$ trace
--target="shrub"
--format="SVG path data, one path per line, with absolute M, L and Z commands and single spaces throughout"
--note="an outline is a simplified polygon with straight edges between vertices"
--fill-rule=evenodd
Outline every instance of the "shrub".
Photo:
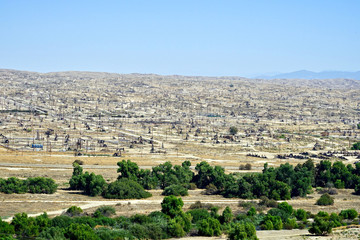
M 73 167 L 75 164 L 82 165 L 85 163 L 81 160 L 77 160 L 79 159 L 75 160 L 73 163 Z
M 212 208 L 213 206 L 214 208 L 213 204 L 209 203 L 201 203 L 201 201 L 196 201 L 195 203 L 190 205 L 189 209 L 199 209 L 201 208 L 208 209 L 208 210 Z
M 80 224 L 74 223 L 70 225 L 65 234 L 66 237 L 70 239 L 83 240 L 81 239 L 92 240 L 98 240 L 98 238 L 95 233 L 93 229 L 89 226 L 84 224 Z
M 334 200 L 333 197 L 332 197 L 328 194 L 327 193 L 323 194 L 316 202 L 316 205 L 321 205 L 323 206 L 332 205 L 334 204 Z
M 204 236 L 219 236 L 221 233 L 221 227 L 220 223 L 217 219 L 213 218 L 209 217 L 211 218 L 203 219 L 203 220 L 199 222 L 198 227 L 199 235 Z
M 222 223 L 230 223 L 232 221 L 233 217 L 232 210 L 231 211 L 230 207 L 227 206 L 224 210 L 221 216 L 221 218 L 220 218 Z
M 3 237 L 10 235 L 13 235 L 15 233 L 14 226 L 9 224 L 9 223 L 2 221 L 0 217 L 0 238 Z
M 51 194 L 55 193 L 57 189 L 57 185 L 53 179 L 49 178 L 40 177 L 37 177 L 33 178 L 28 178 L 26 181 L 30 193 L 40 193 Z
M 252 165 L 249 163 L 245 164 L 241 164 L 239 167 L 239 170 L 251 170 L 252 169 Z
M 236 135 L 238 133 L 238 129 L 234 126 L 231 126 L 229 129 L 229 133 L 232 135 Z
M 208 195 L 213 195 L 218 193 L 219 192 L 218 189 L 214 184 L 210 183 L 210 184 L 206 186 L 205 194 Z
M 142 186 L 138 183 L 134 181 L 130 180 L 126 178 L 122 178 L 122 179 L 116 181 L 109 184 L 107 189 L 103 194 L 104 198 L 117 199 L 137 199 L 146 198 L 152 196 L 150 193 L 146 192 Z
M 291 230 L 298 227 L 297 222 L 296 224 L 296 219 L 294 218 L 288 218 L 285 223 L 284 226 L 285 229 Z
M 188 188 L 190 190 L 195 190 L 196 188 L 196 184 L 194 183 L 189 183 Z
M 243 224 L 239 223 L 235 223 L 231 228 L 229 234 L 229 239 L 232 240 L 257 240 L 256 232 L 255 227 L 252 223 L 247 223 Z
M 249 217 L 255 216 L 257 211 L 256 211 L 255 207 L 251 207 L 247 213 L 247 216 L 251 216 Z
M 196 223 L 201 220 L 206 219 L 208 219 L 210 217 L 210 213 L 205 209 L 199 208 L 197 209 L 192 209 L 188 211 L 187 212 L 188 214 L 189 212 L 192 217 L 192 223 Z
M 66 215 L 67 215 L 71 217 L 78 216 L 80 216 L 83 212 L 83 211 L 80 207 L 74 206 L 70 207 L 68 210 L 67 208 Z
M 107 186 L 107 184 L 102 175 L 96 175 L 93 173 L 89 174 L 85 174 L 85 194 L 92 196 L 96 196 L 100 195 L 106 190 Z
M 98 208 L 94 213 L 94 217 L 103 217 L 101 216 L 110 217 L 112 214 L 113 216 L 116 212 L 114 208 L 110 206 L 102 206 Z
M 66 240 L 65 236 L 64 235 L 65 231 L 63 228 L 55 227 L 50 227 L 41 232 L 38 238 L 36 239 L 41 240 Z
M 354 209 L 349 209 L 347 210 L 342 210 L 339 215 L 341 217 L 344 219 L 349 219 L 351 220 L 355 219 L 358 215 L 357 211 Z
M 162 194 L 163 195 L 167 196 L 171 195 L 178 196 L 187 196 L 188 194 L 188 189 L 180 185 L 173 184 L 165 188 Z
M 265 196 L 261 196 L 260 199 L 259 205 L 262 205 L 267 207 L 271 207 L 273 208 L 278 206 L 278 202 L 274 200 L 271 199 L 271 200 Z
M 355 142 L 351 148 L 351 150 L 360 150 L 360 142 L 357 142 L 356 144 Z
M 316 235 L 327 235 L 331 233 L 334 226 L 334 223 L 326 219 L 319 217 L 315 217 L 314 221 L 309 229 L 309 232 Z
M 7 194 L 10 194 L 15 193 L 20 194 L 28 192 L 28 188 L 25 180 L 22 180 L 15 177 L 11 177 L 6 180 L 4 180 L 0 182 L 1 184 L 0 189 L 1 187 L 1 192 L 3 192 Z
M 297 220 L 301 221 L 305 221 L 307 219 L 307 215 L 306 211 L 302 209 L 299 209 L 295 211 L 294 214 L 297 219 Z

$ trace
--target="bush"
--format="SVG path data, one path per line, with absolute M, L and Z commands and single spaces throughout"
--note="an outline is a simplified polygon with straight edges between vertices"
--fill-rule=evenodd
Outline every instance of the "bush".
M 256 232 L 255 227 L 252 223 L 247 223 L 243 224 L 239 223 L 237 223 L 232 226 L 231 227 L 229 234 L 229 239 L 232 240 L 257 240 Z
M 188 188 L 190 190 L 195 190 L 196 188 L 196 184 L 194 183 L 189 183 Z
M 115 214 L 116 212 L 114 208 L 110 206 L 102 206 L 98 208 L 94 213 L 94 217 L 110 217 L 110 216 Z
M 357 142 L 356 144 L 355 142 L 351 148 L 351 150 L 360 150 L 360 142 Z
M 213 204 L 209 203 L 201 203 L 201 201 L 196 201 L 195 203 L 190 205 L 189 209 L 202 209 L 200 208 L 208 209 L 208 210 L 212 208 L 213 206 L 214 208 Z
M 96 175 L 93 173 L 89 174 L 91 175 L 85 174 L 85 194 L 92 196 L 96 196 L 101 195 L 105 190 L 106 192 L 107 184 L 102 175 Z
M 146 192 L 142 186 L 138 183 L 134 181 L 130 180 L 126 178 L 122 178 L 122 179 L 116 181 L 109 184 L 107 189 L 103 194 L 104 198 L 117 199 L 136 199 L 147 198 L 153 195 L 149 194 L 151 193 Z
M 205 209 L 199 208 L 197 209 L 192 209 L 188 211 L 187 212 L 188 214 L 189 212 L 192 217 L 192 223 L 196 223 L 201 220 L 206 219 L 208 219 L 210 217 L 210 213 Z
M 73 163 L 73 167 L 75 164 L 82 165 L 85 163 L 81 160 L 77 160 L 79 159 L 75 160 Z
M 354 209 L 349 209 L 347 210 L 342 210 L 339 215 L 341 217 L 344 219 L 349 219 L 351 220 L 355 219 L 358 215 L 357 211 Z
M 205 194 L 208 195 L 213 195 L 218 193 L 219 191 L 218 189 L 214 184 L 210 183 L 210 184 L 206 186 Z
M 252 169 L 252 165 L 249 163 L 245 164 L 241 164 L 239 167 L 239 170 L 251 170 Z
M 65 234 L 66 237 L 70 239 L 79 240 L 98 240 L 98 238 L 95 233 L 93 229 L 89 226 L 84 224 L 80 224 L 74 223 L 70 225 Z
M 306 211 L 302 209 L 299 209 L 295 211 L 294 214 L 297 219 L 297 220 L 302 221 L 306 221 L 307 217 L 307 215 Z
M 10 235 L 13 235 L 15 233 L 14 226 L 9 224 L 9 223 L 2 221 L 0 217 L 0 238 Z
M 329 194 L 326 193 L 324 194 L 316 201 L 316 205 L 323 205 L 321 206 L 333 205 L 334 203 L 334 198 L 329 195 Z
M 57 185 L 53 179 L 49 178 L 40 177 L 37 177 L 33 178 L 28 178 L 26 181 L 30 193 L 38 193 L 51 194 L 55 193 L 57 189 Z
M 199 222 L 198 227 L 198 231 L 199 235 L 204 236 L 219 236 L 221 233 L 221 225 L 219 221 L 216 219 L 211 217 L 207 219 L 203 219 L 203 220 Z
M 67 208 L 66 215 L 67 215 L 71 217 L 78 216 L 80 216 L 83 212 L 83 211 L 80 207 L 74 206 L 70 207 L 68 210 Z
M 50 227 L 41 232 L 38 238 L 36 239 L 41 240 L 66 240 L 65 236 L 64 235 L 65 231 L 63 228 L 55 227 Z
M 255 208 L 256 207 L 251 207 L 247 213 L 247 216 L 251 216 L 249 217 L 255 216 L 257 212 Z
M 285 223 L 284 226 L 285 229 L 291 230 L 298 227 L 297 222 L 296 224 L 296 219 L 294 218 L 288 218 Z
M 11 177 L 7 179 L 0 182 L 0 188 L 1 192 L 3 192 L 7 194 L 11 194 L 14 193 L 20 194 L 28 192 L 28 187 L 25 180 L 22 180 L 15 177 Z
M 278 202 L 274 200 L 271 199 L 271 200 L 265 196 L 261 196 L 263 197 L 260 197 L 260 200 L 259 205 L 264 205 L 262 206 L 270 207 L 274 208 L 278 206 Z
M 165 187 L 164 192 L 163 190 L 162 195 L 169 196 L 169 195 L 180 196 L 187 196 L 188 194 L 188 189 L 180 185 L 179 185 L 174 184 L 167 187 Z
M 326 219 L 319 217 L 315 217 L 314 221 L 309 229 L 309 232 L 316 235 L 327 235 L 331 233 L 334 226 L 334 223 Z
M 234 126 L 233 126 L 229 128 L 229 133 L 232 135 L 236 135 L 238 133 L 238 129 Z

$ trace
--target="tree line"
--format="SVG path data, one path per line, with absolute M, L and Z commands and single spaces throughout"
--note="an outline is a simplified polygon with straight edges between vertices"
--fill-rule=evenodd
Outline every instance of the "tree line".
M 248 173 L 244 175 L 234 174 L 226 174 L 224 168 L 217 166 L 212 166 L 208 163 L 204 161 L 199 163 L 195 166 L 195 173 L 190 169 L 191 163 L 185 160 L 181 165 L 172 165 L 169 161 L 154 167 L 150 170 L 140 169 L 137 164 L 129 160 L 123 160 L 117 163 L 119 175 L 117 181 L 113 182 L 108 185 L 101 175 L 82 173 L 82 168 L 78 165 L 74 165 L 74 172 L 70 182 L 71 189 L 79 189 L 92 196 L 100 195 L 101 193 L 104 197 L 113 198 L 141 198 L 151 196 L 144 190 L 157 189 L 163 189 L 163 195 L 168 195 L 183 196 L 188 194 L 188 189 L 193 189 L 198 188 L 205 189 L 205 194 L 220 194 L 226 197 L 236 197 L 248 199 L 259 198 L 264 196 L 270 199 L 279 200 L 287 200 L 293 197 L 299 196 L 304 197 L 315 187 L 323 187 L 348 188 L 355 189 L 355 194 L 360 194 L 360 163 L 346 165 L 339 161 L 332 163 L 328 160 L 324 160 L 315 165 L 311 158 L 302 164 L 297 164 L 295 167 L 288 163 L 283 164 L 278 167 L 269 167 L 266 162 L 262 173 Z M 136 192 L 131 190 L 136 188 Z M 120 190 L 123 194 L 118 194 Z
M 342 210 L 339 214 L 320 211 L 316 215 L 301 209 L 296 210 L 286 202 L 279 203 L 264 214 L 259 207 L 263 206 L 267 207 L 270 202 L 265 197 L 258 203 L 244 208 L 242 212 L 234 213 L 230 207 L 226 207 L 220 215 L 219 207 L 199 202 L 191 205 L 188 211 L 184 212 L 182 199 L 174 196 L 165 196 L 161 204 L 161 211 L 156 211 L 149 214 L 136 214 L 129 217 L 113 215 L 117 213 L 113 207 L 105 206 L 100 207 L 92 214 L 84 213 L 82 209 L 75 206 L 71 207 L 61 215 L 50 219 L 46 213 L 36 217 L 29 217 L 26 213 L 16 214 L 10 223 L 0 220 L 0 238 L 8 240 L 15 239 L 61 240 L 65 239 L 80 240 L 84 239 L 93 240 L 138 239 L 163 239 L 188 236 L 218 236 L 222 234 L 227 234 L 229 239 L 244 239 L 257 240 L 256 229 L 275 230 L 300 228 L 298 229 L 308 228 L 309 232 L 316 235 L 326 235 L 332 232 L 333 227 L 345 226 L 353 223 L 358 216 L 358 212 L 353 209 Z
M 2 192 L 8 194 L 16 193 L 18 194 L 27 193 L 48 194 L 52 194 L 56 192 L 58 186 L 53 179 L 49 178 L 41 177 L 28 178 L 25 180 L 20 179 L 15 177 L 11 177 L 7 179 L 4 179 L 0 178 L 0 192 Z

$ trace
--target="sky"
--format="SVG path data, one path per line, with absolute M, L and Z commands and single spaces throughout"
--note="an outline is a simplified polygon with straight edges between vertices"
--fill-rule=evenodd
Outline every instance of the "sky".
M 265 74 L 290 72 L 304 69 L 314 71 L 336 70 L 349 71 L 360 71 L 360 0 L 236 0 L 138 0 L 118 1 L 44 0 L 0 0 L 0 68 L 44 72 L 67 71 L 96 71 L 122 73 L 151 73 L 168 75 L 239 76 L 249 77 Z

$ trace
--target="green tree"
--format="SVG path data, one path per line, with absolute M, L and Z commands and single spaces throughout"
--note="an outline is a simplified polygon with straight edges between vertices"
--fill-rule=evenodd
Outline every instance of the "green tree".
M 320 217 L 316 216 L 318 217 L 315 217 L 314 221 L 309 229 L 309 231 L 311 234 L 320 235 L 327 235 L 331 233 L 334 226 L 334 223 L 324 218 Z
M 316 173 L 315 182 L 316 186 L 323 187 L 325 187 L 327 183 L 331 182 L 331 162 L 327 160 L 322 160 L 316 167 Z
M 37 226 L 34 218 L 30 217 L 25 213 L 18 213 L 17 215 L 16 213 L 11 223 L 12 226 L 14 226 L 15 233 L 25 238 L 33 238 L 39 235 L 39 226 Z
M 232 211 L 230 207 L 227 206 L 224 210 L 221 217 L 221 222 L 224 223 L 230 223 L 232 221 L 233 217 Z
M 295 211 L 294 214 L 297 219 L 297 220 L 302 221 L 306 221 L 307 217 L 307 214 L 305 210 L 303 209 L 299 209 Z
M 117 164 L 119 167 L 117 171 L 117 172 L 121 174 L 118 177 L 118 179 L 125 178 L 127 178 L 131 180 L 136 181 L 138 180 L 139 170 L 139 168 L 137 164 L 129 160 L 125 161 L 126 160 L 122 160 L 122 161 L 117 163 Z
M 65 236 L 64 235 L 65 231 L 63 228 L 55 227 L 50 227 L 45 229 L 41 232 L 38 237 L 37 240 L 66 240 Z
M 221 225 L 219 221 L 217 219 L 213 218 L 209 217 L 211 218 L 204 219 L 199 222 L 198 227 L 198 234 L 201 236 L 219 236 L 221 233 Z
M 189 213 L 192 217 L 192 223 L 193 223 L 197 224 L 196 223 L 202 220 L 207 219 L 210 217 L 210 212 L 209 214 L 208 210 L 201 208 L 198 209 L 192 209 L 186 212 Z
M 174 196 L 167 196 L 166 198 L 165 196 L 161 204 L 162 209 L 161 211 L 165 214 L 173 218 L 178 215 L 182 212 L 182 208 L 184 204 L 181 198 L 177 198 Z
M 0 238 L 12 235 L 15 233 L 14 226 L 9 224 L 9 223 L 2 221 L 0 217 Z
M 235 223 L 231 228 L 229 232 L 229 236 L 228 236 L 230 240 L 258 240 L 256 233 L 255 226 L 251 223 Z
M 15 177 L 11 177 L 1 182 L 1 187 L 0 185 L 1 192 L 3 192 L 7 194 L 10 194 L 15 193 L 20 194 L 28 192 L 28 187 L 25 180 L 22 180 Z
M 65 234 L 66 237 L 72 240 L 97 240 L 99 239 L 92 228 L 90 226 L 83 224 L 72 223 L 68 228 Z
M 247 213 L 247 216 L 251 217 L 256 215 L 257 211 L 256 211 L 255 207 L 252 206 Z
M 105 180 L 102 175 L 96 175 L 93 173 L 89 174 L 91 175 L 84 175 L 86 176 L 85 183 L 86 181 L 85 190 L 85 194 L 92 196 L 96 196 L 101 195 L 105 190 L 106 192 L 107 184 Z

